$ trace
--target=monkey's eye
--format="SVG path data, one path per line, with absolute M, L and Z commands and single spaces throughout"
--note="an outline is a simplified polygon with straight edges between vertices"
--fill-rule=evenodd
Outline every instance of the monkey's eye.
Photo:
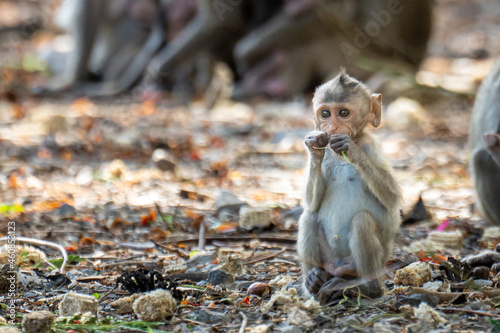
M 343 118 L 345 118 L 349 117 L 350 113 L 350 111 L 346 109 L 341 109 L 339 112 L 339 116 Z
M 321 113 L 322 118 L 329 118 L 331 115 L 330 111 L 328 110 L 322 110 Z

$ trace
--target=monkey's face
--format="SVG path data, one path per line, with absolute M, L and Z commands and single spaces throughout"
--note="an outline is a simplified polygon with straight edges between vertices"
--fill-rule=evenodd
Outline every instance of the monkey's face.
M 367 107 L 365 103 L 321 103 L 313 109 L 315 113 L 314 118 L 316 130 L 323 131 L 329 135 L 336 134 L 346 134 L 355 139 L 362 131 L 368 121 L 366 115 L 368 112 Z

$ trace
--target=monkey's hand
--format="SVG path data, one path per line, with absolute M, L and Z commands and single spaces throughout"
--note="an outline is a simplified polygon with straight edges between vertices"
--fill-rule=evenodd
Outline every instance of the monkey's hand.
M 499 163 L 500 163 L 500 133 L 496 133 L 490 132 L 492 133 L 488 133 L 484 134 L 484 138 L 488 152 L 492 155 L 493 159 Z
M 352 147 L 354 144 L 352 140 L 349 135 L 345 134 L 333 134 L 330 138 L 330 145 L 333 151 L 341 156 L 343 151 L 348 157 Z
M 358 277 L 358 274 L 355 263 L 353 261 L 349 263 L 341 265 L 335 268 L 333 276 L 341 277 L 347 279 L 352 279 Z
M 307 276 L 306 276 L 304 284 L 307 290 L 312 294 L 317 294 L 318 292 L 324 284 L 325 283 L 333 277 L 327 272 L 326 271 L 316 267 L 314 268 L 308 272 Z
M 306 135 L 304 142 L 306 146 L 309 150 L 312 156 L 322 159 L 324 155 L 325 148 L 328 144 L 328 135 L 326 132 L 318 131 L 312 131 Z
M 353 279 L 358 277 L 358 274 L 355 263 L 351 256 L 344 258 L 338 258 L 333 262 L 329 262 L 325 263 L 324 269 L 333 277 L 340 277 L 346 279 Z

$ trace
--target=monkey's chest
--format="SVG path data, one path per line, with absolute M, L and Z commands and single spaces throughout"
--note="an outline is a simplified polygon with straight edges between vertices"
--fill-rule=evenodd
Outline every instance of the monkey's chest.
M 360 191 L 364 191 L 366 187 L 355 167 L 339 156 L 332 153 L 325 156 L 325 163 L 323 166 L 323 175 L 327 183 L 327 189 L 330 191 L 336 191 L 340 194 L 344 193 L 346 194 Z
M 379 202 L 370 190 L 354 166 L 342 160 L 336 163 L 332 163 L 323 170 L 323 174 L 325 181 L 326 189 L 322 207 L 330 207 L 330 214 L 333 214 L 337 218 L 351 219 L 355 213 L 365 210 L 370 211 L 374 216 L 378 215 L 378 208 L 381 207 Z
M 326 235 L 333 235 L 333 237 L 328 237 L 327 241 L 337 257 L 346 257 L 350 255 L 349 240 L 351 238 L 352 226 L 352 220 L 357 213 L 364 211 L 370 212 L 373 217 L 378 220 L 383 219 L 384 211 L 379 202 L 368 188 L 366 184 L 361 178 L 356 168 L 342 159 L 330 156 L 323 168 L 323 175 L 326 187 L 325 194 L 319 213 L 319 218 Z

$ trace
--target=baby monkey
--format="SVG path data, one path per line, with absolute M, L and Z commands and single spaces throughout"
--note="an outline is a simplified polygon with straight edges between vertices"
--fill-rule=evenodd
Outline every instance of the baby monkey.
M 358 291 L 369 297 L 378 297 L 384 294 L 378 278 L 392 250 L 392 244 L 400 223 L 399 209 L 402 199 L 399 186 L 376 138 L 364 131 L 368 123 L 377 128 L 381 122 L 381 94 L 371 94 L 365 85 L 342 71 L 338 76 L 317 88 L 313 100 L 315 130 L 306 135 L 305 144 L 309 151 L 308 175 L 303 202 L 304 210 L 299 222 L 298 251 L 302 266 L 305 290 L 316 295 L 322 304 L 327 304 L 342 296 L 345 287 L 354 287 L 350 291 Z

